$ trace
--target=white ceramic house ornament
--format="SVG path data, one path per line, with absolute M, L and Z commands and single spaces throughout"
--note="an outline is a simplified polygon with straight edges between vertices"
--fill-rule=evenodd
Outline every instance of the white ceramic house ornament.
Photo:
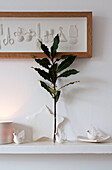
M 45 137 L 51 139 L 53 139 L 53 114 L 47 106 L 43 106 L 43 107 L 40 112 L 38 112 L 26 118 L 30 123 L 32 127 L 33 131 L 33 141 L 36 141 L 40 139 L 41 138 Z M 57 130 L 59 125 L 60 124 L 64 121 L 64 117 L 61 116 L 57 116 Z

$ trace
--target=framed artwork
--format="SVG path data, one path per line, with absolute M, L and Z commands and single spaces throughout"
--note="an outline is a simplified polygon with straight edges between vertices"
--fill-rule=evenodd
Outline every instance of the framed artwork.
M 31 58 L 33 54 L 34 55 L 40 58 L 43 57 L 43 53 L 40 48 L 40 45 L 39 40 L 40 40 L 50 48 L 53 42 L 53 38 L 58 34 L 59 34 L 60 40 L 57 56 L 64 55 L 68 54 L 77 55 L 77 57 L 92 57 L 92 12 L 0 12 L 0 58 Z

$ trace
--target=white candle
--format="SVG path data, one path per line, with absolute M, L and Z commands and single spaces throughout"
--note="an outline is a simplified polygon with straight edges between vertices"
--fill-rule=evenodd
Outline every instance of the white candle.
M 13 131 L 13 125 L 12 127 L 13 122 L 11 121 L 0 121 L 0 144 L 5 144 L 12 143 L 12 137 L 13 139 L 12 135 Z

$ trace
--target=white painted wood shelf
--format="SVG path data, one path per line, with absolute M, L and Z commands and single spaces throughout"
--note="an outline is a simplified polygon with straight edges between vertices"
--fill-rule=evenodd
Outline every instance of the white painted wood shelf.
M 112 140 L 111 142 L 105 143 L 86 143 L 78 142 L 70 143 L 58 144 L 54 144 L 51 142 L 42 142 L 30 143 L 17 145 L 15 144 L 10 144 L 0 145 L 0 154 L 112 154 Z

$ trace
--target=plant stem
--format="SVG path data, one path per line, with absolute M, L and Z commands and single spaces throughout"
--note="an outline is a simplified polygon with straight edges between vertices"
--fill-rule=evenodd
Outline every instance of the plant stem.
M 54 94 L 54 136 L 53 141 L 55 144 L 56 138 L 56 96 Z M 54 85 L 54 91 L 55 89 L 55 83 Z

